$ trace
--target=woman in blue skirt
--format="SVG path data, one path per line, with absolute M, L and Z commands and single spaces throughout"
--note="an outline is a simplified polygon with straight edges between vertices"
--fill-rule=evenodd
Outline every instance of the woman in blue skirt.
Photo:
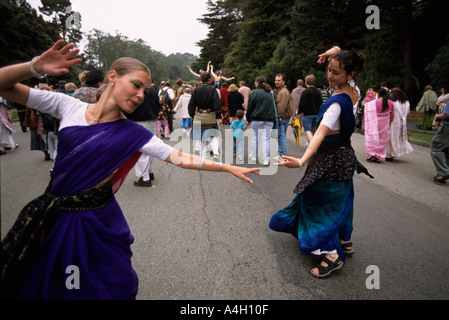
M 350 139 L 355 129 L 355 118 L 354 111 L 359 99 L 359 94 L 353 79 L 364 70 L 364 57 L 348 51 L 341 51 L 338 47 L 334 47 L 321 56 L 319 62 L 324 62 L 329 56 L 329 62 L 327 73 L 329 84 L 335 87 L 335 94 L 322 106 L 318 116 L 318 127 L 302 158 L 283 156 L 279 158 L 278 165 L 290 168 L 302 168 L 307 166 L 304 176 L 294 189 L 295 195 L 292 203 L 272 216 L 269 227 L 275 231 L 292 233 L 298 240 L 302 254 L 311 253 L 324 256 L 320 264 L 311 270 L 312 275 L 319 278 L 326 277 L 343 267 L 345 259 L 345 255 L 353 253 L 351 242 L 354 192 L 353 179 L 354 171 L 369 173 L 357 160 Z

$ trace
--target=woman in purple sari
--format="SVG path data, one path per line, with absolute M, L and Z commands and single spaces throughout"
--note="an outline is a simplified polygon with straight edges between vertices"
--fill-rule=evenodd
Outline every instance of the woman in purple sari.
M 23 209 L 11 230 L 2 242 L 1 251 L 1 297 L 9 299 L 135 299 L 138 287 L 137 276 L 131 265 L 131 253 L 130 246 L 134 240 L 121 209 L 114 196 L 140 156 L 144 153 L 187 169 L 227 172 L 252 184 L 247 175 L 251 173 L 259 174 L 259 168 L 249 169 L 211 161 L 180 152 L 165 144 L 150 132 L 122 115 L 122 111 L 131 113 L 142 103 L 146 89 L 151 85 L 151 72 L 145 65 L 133 58 L 120 58 L 112 65 L 107 77 L 104 91 L 98 103 L 89 104 L 65 95 L 33 89 L 18 83 L 30 77 L 57 76 L 68 72 L 68 68 L 82 62 L 74 57 L 80 52 L 71 44 L 60 48 L 64 41 L 60 40 L 50 49 L 30 62 L 0 68 L 0 96 L 16 102 L 53 115 L 61 119 L 58 152 L 50 183 L 45 193 L 31 202 Z

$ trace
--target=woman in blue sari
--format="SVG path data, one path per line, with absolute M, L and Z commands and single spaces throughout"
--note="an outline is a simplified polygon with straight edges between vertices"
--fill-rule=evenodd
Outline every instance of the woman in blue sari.
M 29 88 L 20 82 L 32 76 L 40 78 L 47 74 L 57 76 L 68 72 L 68 68 L 80 63 L 81 59 L 74 58 L 80 51 L 70 44 L 61 48 L 63 41 L 59 40 L 51 49 L 29 62 L 0 68 L 0 96 L 19 103 L 53 115 L 61 119 L 58 153 L 48 187 L 44 194 L 32 201 L 21 211 L 16 222 L 1 244 L 0 285 L 2 299 L 135 299 L 138 287 L 137 276 L 131 265 L 131 245 L 134 239 L 121 209 L 114 196 L 141 155 L 146 154 L 187 169 L 228 172 L 241 179 L 253 183 L 246 175 L 259 172 L 259 168 L 249 169 L 211 161 L 180 152 L 165 144 L 152 133 L 131 120 L 124 118 L 121 112 L 132 113 L 143 101 L 145 92 L 151 84 L 151 73 L 147 66 L 133 58 L 119 58 L 112 66 L 108 73 L 100 100 L 92 105 L 66 95 Z
M 335 94 L 322 106 L 318 116 L 318 127 L 302 158 L 283 156 L 279 158 L 278 165 L 290 168 L 302 168 L 307 165 L 306 173 L 294 189 L 295 195 L 292 203 L 272 216 L 269 227 L 275 231 L 291 233 L 297 238 L 302 254 L 312 253 L 324 256 L 320 264 L 311 270 L 313 276 L 321 278 L 326 277 L 343 267 L 345 259 L 345 255 L 353 253 L 351 242 L 354 192 L 352 179 L 355 171 L 368 173 L 364 167 L 358 162 L 351 146 L 350 138 L 355 129 L 354 107 L 359 99 L 359 94 L 353 84 L 354 78 L 363 71 L 364 63 L 364 57 L 335 47 L 327 52 L 330 57 L 327 74 L 330 86 L 335 86 Z

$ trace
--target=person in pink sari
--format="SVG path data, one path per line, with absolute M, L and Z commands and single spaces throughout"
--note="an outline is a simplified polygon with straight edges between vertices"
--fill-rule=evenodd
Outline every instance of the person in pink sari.
M 365 105 L 364 119 L 365 129 L 365 144 L 366 150 L 365 155 L 368 161 L 371 161 L 379 163 L 386 160 L 386 148 L 390 138 L 390 124 L 394 119 L 394 103 L 388 99 L 388 93 L 384 88 L 378 91 L 378 98 L 370 102 Z

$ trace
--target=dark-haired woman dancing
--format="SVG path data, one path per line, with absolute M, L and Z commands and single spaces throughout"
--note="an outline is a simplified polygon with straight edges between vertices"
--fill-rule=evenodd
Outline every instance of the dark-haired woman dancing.
M 290 168 L 303 168 L 307 163 L 307 168 L 303 177 L 294 190 L 296 194 L 292 203 L 272 216 L 269 227 L 275 231 L 292 233 L 298 240 L 302 254 L 312 253 L 320 255 L 325 254 L 321 263 L 311 270 L 313 276 L 321 278 L 326 277 L 343 267 L 345 259 L 345 255 L 353 253 L 351 239 L 352 229 L 354 189 L 353 180 L 354 171 L 369 173 L 357 160 L 350 141 L 351 136 L 355 129 L 354 106 L 358 103 L 359 95 L 354 83 L 354 79 L 364 68 L 364 57 L 348 51 L 341 51 L 338 47 L 334 47 L 321 55 L 319 62 L 324 62 L 329 57 L 327 73 L 329 84 L 335 87 L 335 93 L 322 107 L 318 116 L 318 127 L 302 158 L 283 156 L 279 158 L 278 165 Z

